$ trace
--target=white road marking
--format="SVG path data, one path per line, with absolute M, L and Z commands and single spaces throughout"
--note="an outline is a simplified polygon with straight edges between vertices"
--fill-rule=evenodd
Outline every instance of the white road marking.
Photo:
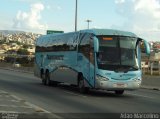
M 30 107 L 36 110 L 36 112 L 39 112 L 50 113 L 50 112 L 44 109 L 42 109 L 42 108 L 28 102 L 27 102 L 24 100 L 14 95 L 10 95 L 14 98 L 17 99 L 17 100 L 22 102 L 23 100 L 24 104 L 25 104 Z
M 36 112 L 41 113 L 46 113 L 51 114 L 55 117 L 53 118 L 59 119 L 63 119 L 63 117 L 61 117 L 44 109 L 38 106 L 28 102 L 27 101 L 16 96 L 5 91 L 1 90 L 0 91 L 0 97 L 1 95 L 1 94 L 5 94 L 5 96 L 8 95 L 6 96 L 12 97 L 14 98 L 10 101 L 17 102 L 25 102 L 23 103 L 27 106 L 23 106 L 9 105 L 0 105 L 2 107 L 12 107 L 15 108 L 13 107 L 17 108 L 15 107 L 26 108 L 30 108 L 35 110 Z M 13 113 L 17 114 L 20 113 L 24 113 L 28 114 L 30 112 L 25 112 L 24 110 L 24 112 L 10 111 L 4 111 L 0 110 L 0 113 Z

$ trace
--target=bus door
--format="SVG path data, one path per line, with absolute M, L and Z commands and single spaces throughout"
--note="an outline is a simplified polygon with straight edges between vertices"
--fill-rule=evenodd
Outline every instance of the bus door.
M 90 59 L 89 68 L 89 75 L 90 79 L 89 77 L 90 80 L 89 81 L 93 88 L 94 86 L 95 88 L 95 62 L 94 49 L 93 41 L 91 38 L 90 43 L 90 52 L 89 56 L 90 54 L 89 61 Z
M 86 80 L 89 84 L 90 87 L 94 87 L 95 83 L 94 78 L 95 78 L 94 73 L 94 51 L 93 38 L 91 34 L 83 33 L 81 33 L 80 36 L 81 42 L 80 40 L 79 50 L 78 52 L 82 54 L 85 58 L 83 61 L 78 55 L 78 61 L 81 68 L 82 66 L 83 72 L 82 70 L 84 77 L 85 75 Z
M 44 54 L 41 54 L 40 58 L 41 57 L 40 63 L 40 67 L 43 67 L 44 66 L 45 56 Z

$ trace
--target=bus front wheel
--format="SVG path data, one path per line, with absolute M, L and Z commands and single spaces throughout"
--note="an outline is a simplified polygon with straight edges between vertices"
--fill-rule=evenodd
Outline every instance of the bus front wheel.
M 78 80 L 78 84 L 79 92 L 82 93 L 87 93 L 89 90 L 89 88 L 85 87 L 84 82 L 83 76 L 81 75 Z
M 45 74 L 42 74 L 41 80 L 42 78 L 42 84 L 45 85 L 46 85 L 46 80 L 45 76 L 42 76 Z
M 120 95 L 122 95 L 124 92 L 124 90 L 117 90 L 116 89 L 115 94 Z

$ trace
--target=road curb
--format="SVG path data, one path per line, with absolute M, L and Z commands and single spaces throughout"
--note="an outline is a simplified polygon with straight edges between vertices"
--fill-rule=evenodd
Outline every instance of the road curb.
M 30 71 L 20 70 L 10 68 L 6 68 L 0 67 L 0 69 L 8 70 L 13 71 L 25 73 L 29 73 L 32 74 L 34 73 Z

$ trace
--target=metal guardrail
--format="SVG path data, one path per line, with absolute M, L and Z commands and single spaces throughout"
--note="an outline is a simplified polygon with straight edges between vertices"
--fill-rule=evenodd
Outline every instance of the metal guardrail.
M 148 74 L 153 75 L 157 74 L 155 75 L 160 75 L 160 60 L 149 60 L 146 62 L 147 61 L 142 61 L 141 63 L 143 74 Z
M 143 67 L 142 69 L 142 73 L 145 74 L 156 75 L 160 75 L 160 68 L 155 70 L 156 69 L 151 68 L 153 67 L 149 68 Z

